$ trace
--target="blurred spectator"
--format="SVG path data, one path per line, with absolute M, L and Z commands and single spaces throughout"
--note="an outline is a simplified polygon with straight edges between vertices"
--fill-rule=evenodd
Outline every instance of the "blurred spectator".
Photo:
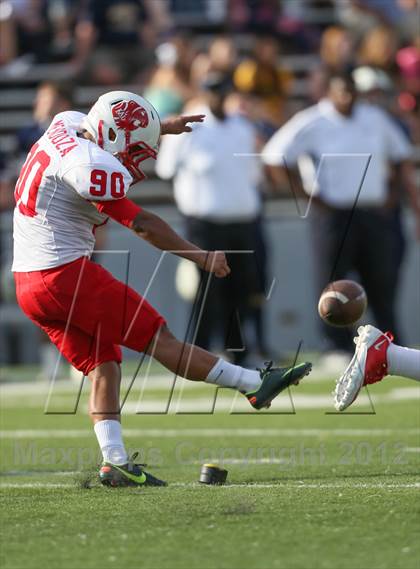
M 411 137 L 416 144 L 420 144 L 420 120 L 419 116 L 420 104 L 420 33 L 411 45 L 405 47 L 398 51 L 396 58 L 397 64 L 400 74 L 400 86 L 402 90 L 398 98 L 399 108 L 409 126 Z
M 382 95 L 385 95 L 393 90 L 393 84 L 390 78 L 383 70 L 367 66 L 359 66 L 352 73 L 358 93 L 363 94 L 366 100 L 380 106 L 384 107 Z
M 328 72 L 337 72 L 348 71 L 354 66 L 354 42 L 350 34 L 345 28 L 338 26 L 330 26 L 322 33 L 320 48 L 320 55 L 322 63 Z
M 398 108 L 395 102 L 397 98 L 393 83 L 387 74 L 382 70 L 364 66 L 355 69 L 352 74 L 356 87 L 361 99 L 382 108 L 404 135 L 410 138 L 409 130 L 406 123 L 398 115 Z M 402 178 L 396 165 L 390 169 L 389 184 L 389 194 L 387 200 L 387 208 L 394 226 L 395 238 L 393 252 L 395 268 L 394 272 L 390 275 L 390 279 L 394 284 L 394 297 L 397 293 L 401 266 L 403 261 L 406 248 L 406 240 L 402 215 L 402 210 L 404 197 L 404 189 L 402 185 Z
M 35 99 L 33 113 L 33 123 L 17 131 L 17 148 L 18 154 L 26 156 L 32 146 L 43 134 L 56 114 L 73 108 L 73 94 L 71 85 L 52 82 L 48 81 L 40 84 L 37 90 Z
M 349 31 L 341 26 L 334 25 L 325 29 L 321 37 L 319 53 L 321 61 L 321 65 L 310 71 L 308 81 L 308 93 L 311 101 L 317 102 L 326 95 L 328 78 L 331 73 L 338 72 L 347 72 L 351 71 L 355 64 L 354 59 L 355 55 L 354 50 L 354 41 Z
M 380 26 L 392 27 L 395 31 L 405 39 L 413 38 L 413 34 L 418 32 L 418 0 L 335 0 L 338 20 L 349 29 L 357 41 L 359 40 L 373 28 Z
M 330 76 L 328 98 L 296 115 L 274 135 L 263 151 L 263 159 L 268 165 L 282 167 L 286 165 L 295 188 L 302 188 L 302 181 L 296 167 L 303 157 L 311 158 L 313 174 L 318 169 L 316 181 L 312 175 L 309 183 L 306 175 L 304 187 L 311 197 L 312 240 L 320 290 L 330 281 L 348 277 L 350 271 L 356 270 L 366 290 L 377 325 L 383 329 L 396 330 L 394 275 L 398 268 L 395 256 L 396 238 L 394 219 L 387 206 L 390 194 L 388 182 L 388 168 L 391 163 L 400 169 L 401 182 L 409 193 L 418 221 L 420 212 L 410 159 L 412 151 L 408 140 L 386 113 L 376 106 L 357 102 L 354 83 L 349 75 L 335 75 Z M 333 350 L 346 352 L 350 348 L 348 332 L 326 326 L 325 331 Z
M 269 35 L 264 35 L 256 38 L 253 55 L 240 63 L 234 73 L 234 83 L 239 92 L 251 97 L 250 109 L 252 113 L 250 118 L 256 121 L 266 131 L 267 135 L 271 135 L 274 129 L 282 123 L 284 116 L 284 104 L 292 79 L 291 74 L 279 65 L 280 47 L 276 37 Z
M 107 85 L 112 85 L 137 81 L 139 74 L 153 62 L 153 49 L 156 44 L 156 38 L 157 28 L 154 16 L 156 12 L 150 9 L 153 0 L 148 2 L 140 0 L 85 0 L 83 10 L 76 28 L 76 52 L 74 62 L 75 66 L 82 71 L 82 77 L 86 82 Z
M 278 26 L 281 13 L 281 8 L 279 0 L 230 0 L 228 4 L 228 19 L 231 27 L 236 31 L 269 32 L 276 32 Z
M 395 73 L 395 57 L 398 47 L 398 40 L 394 30 L 389 27 L 382 26 L 371 29 L 363 38 L 358 51 L 358 57 L 361 64 L 379 68 L 391 73 Z
M 221 73 L 227 76 L 232 76 L 234 70 L 237 62 L 237 51 L 232 37 L 226 36 L 218 36 L 211 41 L 207 52 L 199 53 L 195 58 L 192 65 L 191 74 L 191 81 L 194 86 L 199 87 L 209 73 Z
M 0 0 L 0 66 L 5 65 L 13 61 L 17 56 L 18 50 L 16 29 L 15 22 L 12 16 L 13 12 L 13 8 L 11 2 L 7 0 Z
M 232 87 L 228 78 L 220 75 L 209 75 L 205 85 L 206 108 L 199 110 L 207 115 L 204 124 L 196 126 L 188 136 L 164 137 L 157 161 L 157 174 L 165 179 L 174 177 L 174 189 L 177 206 L 184 216 L 188 238 L 206 250 L 257 251 L 258 219 L 260 211 L 260 200 L 257 188 L 259 169 L 255 157 L 249 155 L 255 152 L 255 132 L 250 123 L 240 116 L 226 115 L 224 103 Z M 243 361 L 247 354 L 243 342 L 238 320 L 244 325 L 253 315 L 253 311 L 262 305 L 264 297 L 260 276 L 254 255 L 238 253 L 227 254 L 232 273 L 225 279 L 211 279 L 206 298 L 207 277 L 203 272 L 198 307 L 206 299 L 198 328 L 196 343 L 203 347 L 210 347 L 219 325 L 236 362 Z M 260 347 L 264 340 L 262 335 L 259 339 Z M 239 153 L 249 156 L 234 156 Z
M 399 50 L 396 56 L 396 60 L 403 82 L 403 86 L 411 93 L 416 96 L 420 94 L 420 33 L 419 33 L 412 45 L 407 46 Z
M 0 150 L 0 306 L 2 302 L 13 302 L 15 299 L 14 286 L 10 270 L 12 259 L 12 232 L 13 220 L 12 222 L 14 204 L 13 183 L 13 173 L 7 163 L 7 158 Z
M 155 106 L 161 118 L 180 112 L 186 102 L 196 93 L 190 83 L 190 78 L 191 66 L 194 56 L 194 51 L 190 37 L 186 34 L 178 33 L 168 41 L 158 46 L 156 50 L 158 65 L 151 78 L 144 92 L 144 96 Z
M 10 268 L 12 260 L 12 211 L 14 207 L 13 180 L 13 174 L 7 164 L 6 156 L 0 151 L 0 302 L 14 299 L 14 288 L 11 284 L 10 275 Z M 13 291 L 11 295 L 10 291 Z
M 410 41 L 414 38 L 419 35 L 419 25 L 418 21 L 419 13 L 419 4 L 418 0 L 397 0 L 397 6 L 399 7 L 401 16 L 397 23 L 398 30 L 401 37 L 405 41 Z
M 72 2 L 68 0 L 3 0 L 0 4 L 0 14 L 1 28 L 7 35 L 2 41 L 10 53 L 2 58 L 4 63 L 12 61 L 13 57 L 21 55 L 32 56 L 36 62 L 45 62 L 63 60 L 70 58 L 73 46 L 72 37 L 72 30 L 74 22 L 74 16 L 77 2 Z
M 227 6 L 228 0 L 167 0 L 166 7 L 173 27 L 196 28 L 214 29 L 223 25 L 226 19 Z M 151 1 L 157 3 L 155 0 Z
M 14 207 L 13 184 L 13 177 L 10 171 L 7 167 L 7 162 L 6 157 L 0 150 L 0 212 L 7 211 Z

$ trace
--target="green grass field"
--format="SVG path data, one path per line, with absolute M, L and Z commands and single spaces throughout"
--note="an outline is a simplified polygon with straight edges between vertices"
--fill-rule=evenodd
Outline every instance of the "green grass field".
M 26 379 L 25 383 L 9 382 L 1 385 L 1 568 L 100 568 L 129 566 L 175 568 L 385 568 L 418 569 L 420 565 L 419 459 L 420 455 L 420 413 L 418 384 L 402 379 L 388 380 L 370 389 L 372 405 L 365 393 L 349 415 L 331 414 L 333 381 L 314 374 L 293 391 L 293 399 L 283 393 L 272 414 L 252 412 L 238 400 L 233 414 L 229 412 L 235 393 L 225 390 L 220 391 L 212 414 L 213 387 L 189 384 L 175 388 L 169 414 L 165 414 L 170 378 L 165 379 L 160 371 L 150 378 L 140 405 L 141 379 L 127 398 L 123 419 L 129 448 L 140 451 L 141 461 L 148 463 L 149 470 L 170 483 L 163 489 L 106 489 L 98 486 L 94 474 L 99 454 L 86 412 L 86 395 L 82 396 L 76 414 L 44 414 L 46 386 L 32 379 L 34 369 L 4 370 L 10 379 Z M 59 382 L 50 400 L 49 411 L 73 411 L 78 385 L 70 380 Z M 207 487 L 197 483 L 201 464 L 209 460 L 223 464 L 229 471 L 226 487 Z M 136 409 L 147 413 L 135 414 Z

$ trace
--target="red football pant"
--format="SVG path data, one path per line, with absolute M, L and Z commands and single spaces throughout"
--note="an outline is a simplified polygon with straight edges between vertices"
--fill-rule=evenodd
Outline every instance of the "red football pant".
M 101 266 L 84 257 L 72 262 L 52 269 L 27 272 L 15 272 L 17 300 L 22 310 L 30 319 L 47 333 L 51 340 L 71 364 L 86 375 L 100 364 L 109 361 L 121 362 L 121 345 L 140 352 L 147 348 L 159 327 L 166 324 L 165 320 L 144 298 L 131 288 L 115 278 Z

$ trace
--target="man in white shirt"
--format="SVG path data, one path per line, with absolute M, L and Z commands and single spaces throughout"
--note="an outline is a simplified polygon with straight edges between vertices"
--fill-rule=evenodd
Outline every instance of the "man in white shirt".
M 176 203 L 186 222 L 187 237 L 202 246 L 227 251 L 257 251 L 258 219 L 260 211 L 260 200 L 257 188 L 259 173 L 258 161 L 255 156 L 255 133 L 251 124 L 242 116 L 225 114 L 225 99 L 232 89 L 230 81 L 221 74 L 210 74 L 203 86 L 207 105 L 202 111 L 206 116 L 206 121 L 187 136 L 167 137 L 162 143 L 156 166 L 157 175 L 165 179 L 174 178 L 174 190 Z M 213 281 L 209 287 L 196 339 L 198 346 L 209 348 L 218 322 L 237 362 L 245 356 L 239 329 L 236 323 L 236 310 L 243 321 L 262 300 L 262 288 L 254 256 L 239 253 L 227 256 L 233 273 L 222 283 Z M 221 306 L 220 314 L 216 313 L 217 306 Z M 202 281 L 201 291 L 207 289 Z M 200 297 L 198 305 L 202 305 Z
M 310 195 L 310 216 L 320 289 L 330 281 L 346 277 L 350 271 L 356 270 L 367 292 L 377 323 L 381 329 L 395 329 L 394 298 L 392 273 L 395 269 L 395 234 L 391 217 L 387 208 L 389 171 L 391 166 L 398 165 L 406 188 L 410 195 L 417 217 L 420 211 L 413 178 L 413 169 L 410 159 L 412 151 L 408 141 L 386 113 L 376 106 L 357 102 L 353 79 L 346 75 L 334 75 L 329 78 L 328 97 L 316 105 L 298 113 L 275 134 L 263 149 L 263 160 L 268 166 L 287 168 L 293 191 Z M 332 347 L 338 350 L 348 350 L 349 340 L 347 333 L 331 328 L 326 328 Z

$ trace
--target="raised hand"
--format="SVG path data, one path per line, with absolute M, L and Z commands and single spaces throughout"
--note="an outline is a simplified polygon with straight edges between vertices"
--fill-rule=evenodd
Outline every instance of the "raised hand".
M 170 117 L 162 121 L 161 128 L 161 135 L 172 134 L 181 134 L 187 132 L 191 132 L 192 130 L 191 126 L 187 123 L 203 122 L 205 115 L 201 114 L 196 115 L 183 115 L 175 117 Z

